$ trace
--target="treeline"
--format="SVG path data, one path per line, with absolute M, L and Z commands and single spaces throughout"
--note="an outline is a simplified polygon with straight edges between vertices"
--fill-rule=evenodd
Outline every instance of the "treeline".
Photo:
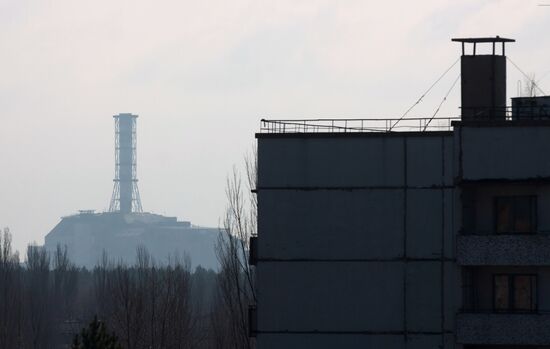
M 122 347 L 128 349 L 159 348 L 250 348 L 254 345 L 248 337 L 247 309 L 251 299 L 251 293 L 245 285 L 251 276 L 241 272 L 238 266 L 244 262 L 243 257 L 230 250 L 236 241 L 221 234 L 218 251 L 222 268 L 217 272 L 199 267 L 192 271 L 190 260 L 176 256 L 162 264 L 155 261 L 143 246 L 137 249 L 135 264 L 129 265 L 110 259 L 105 253 L 93 270 L 76 267 L 69 259 L 66 247 L 59 246 L 54 253 L 49 253 L 40 247 L 28 246 L 24 264 L 19 255 L 11 249 L 11 234 L 5 229 L 0 236 L 0 348 L 67 348 L 76 334 L 97 316 L 116 336 Z

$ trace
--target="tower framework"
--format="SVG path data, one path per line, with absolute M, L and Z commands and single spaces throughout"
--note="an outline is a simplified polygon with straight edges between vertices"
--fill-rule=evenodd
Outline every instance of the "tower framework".
M 115 124 L 115 174 L 113 191 L 111 199 L 109 211 L 114 212 L 128 213 L 137 212 L 143 212 L 137 182 L 137 168 L 136 145 L 137 141 L 136 136 L 136 120 L 138 116 L 128 113 L 123 113 L 114 116 Z

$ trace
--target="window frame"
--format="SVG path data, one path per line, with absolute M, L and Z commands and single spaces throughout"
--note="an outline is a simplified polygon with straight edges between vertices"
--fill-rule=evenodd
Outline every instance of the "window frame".
M 493 197 L 494 223 L 494 233 L 498 235 L 530 235 L 537 234 L 538 224 L 538 195 L 528 195 L 501 195 Z M 513 199 L 528 198 L 530 205 L 531 209 L 530 218 L 532 220 L 531 225 L 531 230 L 523 232 L 519 231 L 499 231 L 498 227 L 499 225 L 499 200 L 510 199 L 515 200 Z M 513 219 L 514 219 L 513 225 L 515 225 L 515 211 L 516 213 L 515 202 L 513 203 L 512 214 L 514 215 Z
M 493 311 L 499 313 L 537 313 L 539 305 L 539 295 L 538 288 L 539 282 L 537 273 L 493 273 L 492 291 L 493 307 Z M 526 276 L 530 278 L 530 282 L 532 286 L 534 279 L 534 287 L 531 288 L 531 306 L 529 310 L 515 308 L 515 277 Z M 508 279 L 508 308 L 504 309 L 497 309 L 496 300 L 496 278 L 501 276 L 506 276 Z

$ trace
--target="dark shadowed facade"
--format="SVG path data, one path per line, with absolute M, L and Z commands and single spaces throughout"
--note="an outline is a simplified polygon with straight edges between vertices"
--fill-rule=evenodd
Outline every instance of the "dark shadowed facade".
M 398 128 L 395 120 L 331 120 L 263 121 L 258 138 L 258 236 L 252 239 L 252 260 L 257 272 L 257 303 L 250 311 L 251 335 L 256 336 L 258 348 L 401 348 L 405 349 L 446 348 L 550 348 L 550 192 L 550 112 L 548 97 L 515 98 L 511 108 L 506 106 L 506 61 L 504 45 L 512 40 L 497 38 L 455 39 L 462 44 L 462 118 L 426 120 L 414 119 L 400 121 Z M 493 44 L 492 55 L 476 55 L 475 45 Z

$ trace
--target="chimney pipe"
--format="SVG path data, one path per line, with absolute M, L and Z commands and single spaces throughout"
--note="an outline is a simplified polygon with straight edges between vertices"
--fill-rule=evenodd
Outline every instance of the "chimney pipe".
M 506 120 L 506 67 L 505 44 L 508 42 L 514 42 L 516 40 L 497 37 L 475 38 L 453 38 L 452 41 L 462 43 L 461 70 L 461 116 L 462 120 Z M 490 54 L 478 54 L 477 48 L 478 44 L 492 44 L 492 49 Z M 472 48 L 471 53 L 466 53 L 466 44 L 471 44 Z M 497 44 L 501 44 L 501 50 L 497 50 Z
M 123 213 L 142 212 L 141 202 L 137 185 L 137 181 L 136 140 L 136 123 L 137 115 L 127 113 L 123 113 L 118 115 L 113 116 L 115 120 L 115 172 L 114 187 L 109 211 Z

